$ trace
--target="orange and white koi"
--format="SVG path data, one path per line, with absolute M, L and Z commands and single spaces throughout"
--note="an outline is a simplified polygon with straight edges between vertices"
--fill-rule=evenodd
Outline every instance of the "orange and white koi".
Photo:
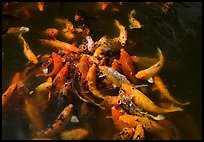
M 115 20 L 114 22 L 116 26 L 120 31 L 120 32 L 118 39 L 119 43 L 120 42 L 122 46 L 125 46 L 127 39 L 127 32 L 124 26 L 120 24 L 118 20 Z
M 60 137 L 61 137 L 62 140 L 80 140 L 84 139 L 89 135 L 89 131 L 87 129 L 81 128 L 76 128 L 74 129 L 62 132 Z
M 40 12 L 44 11 L 44 2 L 37 2 L 38 7 L 39 11 L 42 11 Z
M 94 49 L 94 42 L 91 36 L 90 37 L 89 35 L 84 38 L 86 39 L 88 43 L 87 44 L 88 51 L 93 51 Z
M 135 71 L 134 66 L 131 59 L 130 58 L 129 54 L 125 51 L 126 50 L 122 48 L 120 51 L 120 58 L 119 60 L 121 64 L 121 68 L 124 73 L 127 77 L 127 78 L 135 83 L 137 82 L 137 79 L 135 77 Z
M 131 84 L 126 77 L 127 76 L 125 76 L 121 74 L 117 71 L 110 67 L 106 66 L 99 66 L 99 70 L 104 74 L 102 75 L 105 75 L 109 81 L 113 84 L 114 87 L 122 87 L 120 86 L 124 83 L 125 84 Z
M 72 52 L 79 52 L 79 50 L 75 45 L 64 42 L 57 40 L 52 40 L 44 39 L 40 39 L 40 40 L 42 44 L 42 45 L 51 46 L 57 48 L 57 49 L 62 51 L 65 52 L 69 52 L 67 53 Z
M 121 89 L 122 87 L 122 89 L 127 95 L 131 96 L 133 101 L 138 107 L 143 109 L 149 112 L 160 114 L 161 113 L 165 113 L 179 111 L 183 111 L 183 109 L 179 107 L 174 107 L 167 109 L 161 108 L 158 106 L 145 95 L 140 91 L 133 86 L 134 85 L 122 84 Z
M 141 25 L 139 21 L 134 18 L 135 14 L 136 16 L 136 12 L 137 11 L 133 10 L 129 13 L 131 14 L 128 14 L 130 24 L 129 27 L 131 29 L 135 29 L 133 28 L 139 29 L 143 27 L 145 25 Z
M 87 74 L 87 80 L 89 89 L 92 93 L 93 95 L 99 98 L 105 99 L 107 97 L 102 94 L 101 93 L 97 88 L 96 83 L 96 64 L 93 64 L 89 69 L 89 70 Z
M 53 76 L 57 74 L 59 72 L 63 65 L 63 60 L 64 62 L 63 58 L 60 58 L 62 57 L 57 54 L 58 53 L 52 52 L 52 57 L 54 62 L 54 66 L 53 70 L 49 73 L 48 74 L 44 74 L 42 75 L 48 77 L 49 76 Z
M 163 66 L 164 62 L 164 58 L 161 50 L 158 48 L 159 60 L 158 62 L 146 69 L 142 70 L 141 70 L 134 76 L 139 79 L 147 80 L 151 83 L 153 83 L 153 79 L 152 77 L 156 75 L 160 71 Z
M 18 36 L 18 37 L 23 44 L 24 52 L 25 56 L 27 57 L 29 61 L 35 64 L 39 63 L 38 62 L 38 59 L 35 55 L 30 48 L 28 44 L 25 40 L 21 34 L 19 35 Z
M 37 135 L 35 136 L 42 137 L 52 137 L 61 132 L 65 127 L 70 120 L 73 114 L 73 110 L 74 110 L 73 104 L 69 104 L 68 106 L 63 109 L 63 110 L 59 115 L 52 125 L 52 126 L 49 127 L 43 131 L 39 131 L 35 133 Z
M 20 34 L 24 33 L 29 32 L 30 29 L 27 27 L 21 26 L 23 27 L 12 27 L 6 30 L 6 34 Z
M 157 75 L 152 79 L 154 79 L 154 83 L 153 88 L 157 89 L 161 94 L 162 97 L 165 98 L 173 103 L 177 105 L 187 105 L 191 103 L 189 102 L 183 103 L 179 102 L 172 96 L 170 94 L 168 90 L 164 84 L 161 78 Z

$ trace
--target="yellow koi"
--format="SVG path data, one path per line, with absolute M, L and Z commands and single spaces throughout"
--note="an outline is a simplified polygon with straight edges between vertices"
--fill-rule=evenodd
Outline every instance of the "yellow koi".
M 159 114 L 157 113 L 165 113 L 179 111 L 183 111 L 183 109 L 179 107 L 173 107 L 169 109 L 160 108 L 159 106 L 158 106 L 153 102 L 145 95 L 140 91 L 133 86 L 134 85 L 122 84 L 121 89 L 122 87 L 122 89 L 127 95 L 132 96 L 133 103 L 134 102 L 139 108 L 143 108 L 143 109 L 149 112 L 155 113 Z
M 153 79 L 154 79 L 154 86 L 152 86 L 156 89 L 158 89 L 158 91 L 162 94 L 160 95 L 173 103 L 177 105 L 186 105 L 190 104 L 190 102 L 182 103 L 178 102 L 173 96 L 171 96 L 168 90 L 161 79 L 157 74 Z
M 120 45 L 125 46 L 127 39 L 127 32 L 124 26 L 120 24 L 118 20 L 115 20 L 115 24 L 118 29 L 120 30 L 120 35 L 119 33 L 118 41 L 122 44 Z
M 138 29 L 143 27 L 145 25 L 141 25 L 139 21 L 134 18 L 135 14 L 136 16 L 136 12 L 137 11 L 133 10 L 129 13 L 131 14 L 128 14 L 130 24 L 129 27 L 130 29 L 134 29 L 134 28 Z
M 147 80 L 151 83 L 153 83 L 153 81 L 152 77 L 156 75 L 160 71 L 163 66 L 164 62 L 164 58 L 162 53 L 160 49 L 158 48 L 159 59 L 160 59 L 158 62 L 146 69 L 142 70 L 141 70 L 134 76 L 139 79 Z
M 23 44 L 24 52 L 25 56 L 27 57 L 29 61 L 35 64 L 39 63 L 38 62 L 38 59 L 37 58 L 30 48 L 28 44 L 25 40 L 21 34 L 19 35 L 18 36 L 18 37 Z
M 102 94 L 101 93 L 97 88 L 96 83 L 96 64 L 93 64 L 89 69 L 88 73 L 87 74 L 87 78 L 89 89 L 93 94 L 94 96 L 104 99 L 107 97 Z

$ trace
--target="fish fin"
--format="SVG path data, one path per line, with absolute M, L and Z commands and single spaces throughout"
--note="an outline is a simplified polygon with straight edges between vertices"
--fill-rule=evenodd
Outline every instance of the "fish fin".
M 149 83 L 153 83 L 154 82 L 152 77 L 151 76 L 148 80 Z
M 114 90 L 117 86 L 114 84 L 111 85 L 114 87 Z

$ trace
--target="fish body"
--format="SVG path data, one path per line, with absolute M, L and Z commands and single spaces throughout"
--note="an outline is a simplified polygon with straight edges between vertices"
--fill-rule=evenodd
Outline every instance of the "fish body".
M 161 69 L 163 66 L 164 62 L 164 58 L 162 53 L 160 49 L 158 48 L 159 59 L 160 59 L 158 62 L 146 69 L 142 70 L 139 71 L 135 76 L 137 79 L 148 80 L 154 76 L 158 74 L 158 73 Z M 151 83 L 153 83 L 152 81 Z
M 153 102 L 144 94 L 133 86 L 132 85 L 122 84 L 121 89 L 122 87 L 122 89 L 127 95 L 132 96 L 132 99 L 133 101 L 138 107 L 143 109 L 149 112 L 155 113 L 157 114 L 172 112 L 178 111 L 182 111 L 183 109 L 179 107 L 173 107 L 169 109 L 165 109 L 158 106 Z

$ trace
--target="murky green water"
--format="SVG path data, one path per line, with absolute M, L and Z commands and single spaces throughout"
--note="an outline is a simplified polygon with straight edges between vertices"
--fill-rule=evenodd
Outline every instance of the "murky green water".
M 109 9 L 105 11 L 97 9 L 96 3 L 46 3 L 44 12 L 39 12 L 34 4 L 27 3 L 28 10 L 31 12 L 29 19 L 20 15 L 22 10 L 27 9 L 21 6 L 9 11 L 5 11 L 14 15 L 19 16 L 19 20 L 7 19 L 3 17 L 2 26 L 3 30 L 10 27 L 19 26 L 26 26 L 30 28 L 30 31 L 24 36 L 36 55 L 52 51 L 47 48 L 41 46 L 37 39 L 42 38 L 41 30 L 52 27 L 55 25 L 53 18 L 67 18 L 74 24 L 74 16 L 77 10 L 83 10 L 89 18 L 87 24 L 91 29 L 93 40 L 97 40 L 105 35 L 112 38 L 118 35 L 118 32 L 113 22 L 114 18 L 122 22 L 121 23 L 127 27 L 129 26 L 128 13 L 133 9 L 137 10 L 136 16 L 140 22 L 144 25 L 144 28 L 137 30 L 128 30 L 128 41 L 133 41 L 133 43 L 129 42 L 124 48 L 132 55 L 154 56 L 158 47 L 163 51 L 165 59 L 165 64 L 160 74 L 172 94 L 177 98 L 191 101 L 190 105 L 184 107 L 186 113 L 193 117 L 201 132 L 202 129 L 202 75 L 202 2 L 182 3 L 177 2 L 173 8 L 173 12 L 167 13 L 163 18 L 159 19 L 158 16 L 160 14 L 161 6 L 159 5 L 146 5 L 143 3 L 124 3 L 122 6 L 118 4 L 119 12 L 113 12 Z M 23 53 L 22 48 L 16 35 L 7 35 L 2 37 L 2 93 L 8 88 L 11 79 L 15 72 L 24 70 L 27 60 Z M 3 119 L 2 131 L 3 139 L 26 139 L 27 137 L 24 132 L 29 128 L 19 120 L 17 114 L 11 114 L 9 118 Z M 100 128 L 93 138 L 94 139 L 103 139 L 100 135 L 101 130 Z M 110 122 L 106 122 L 103 126 L 108 126 Z

